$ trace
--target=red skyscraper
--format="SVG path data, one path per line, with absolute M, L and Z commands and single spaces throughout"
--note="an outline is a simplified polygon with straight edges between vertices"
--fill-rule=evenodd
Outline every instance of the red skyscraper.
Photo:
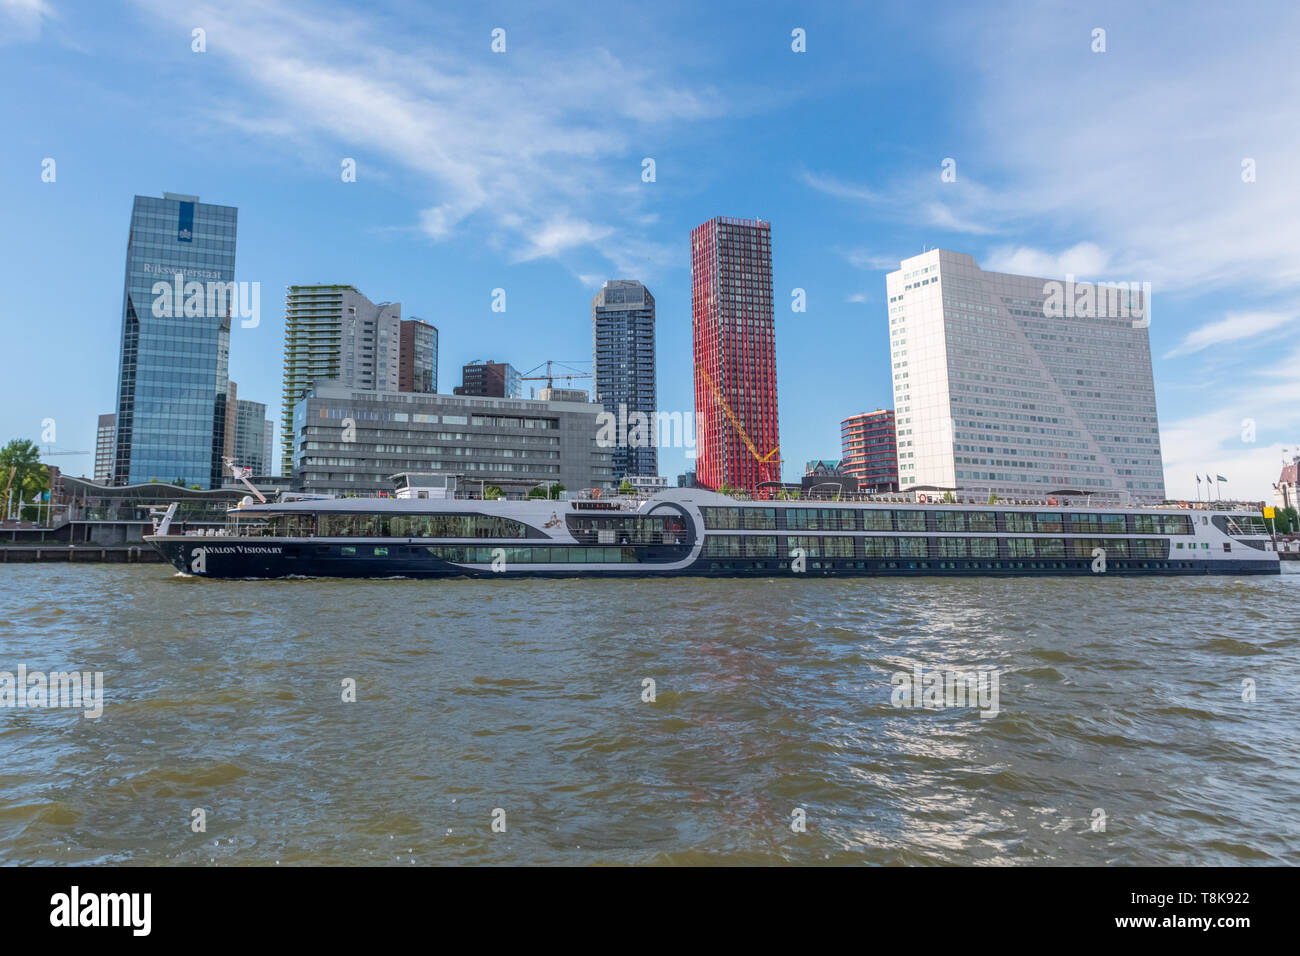
M 718 216 L 692 230 L 692 281 L 697 457 L 697 479 L 701 486 L 716 489 L 725 483 L 737 489 L 755 490 L 762 481 L 780 481 L 780 466 L 775 359 L 770 223 Z
M 842 443 L 841 469 L 845 474 L 857 477 L 863 485 L 873 492 L 898 491 L 899 486 L 895 415 L 892 410 L 879 409 L 872 412 L 855 415 L 843 420 L 841 427 Z

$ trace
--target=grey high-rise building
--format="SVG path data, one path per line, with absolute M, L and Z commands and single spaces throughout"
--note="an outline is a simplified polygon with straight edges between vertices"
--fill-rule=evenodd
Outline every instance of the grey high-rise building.
M 595 401 L 622 422 L 634 412 L 646 414 L 651 425 L 648 432 L 655 435 L 656 385 L 655 350 L 655 298 L 643 284 L 634 280 L 608 280 L 592 299 L 593 372 Z M 658 474 L 657 448 L 653 442 L 644 447 L 631 447 L 625 439 L 613 447 L 615 479 L 631 476 L 654 476 Z
M 220 487 L 226 424 L 230 323 L 230 294 L 235 272 L 237 208 L 199 202 L 198 196 L 164 193 L 162 198 L 136 196 L 133 204 L 125 267 L 116 423 L 114 484 L 181 480 L 205 489 Z
M 281 475 L 291 475 L 294 436 L 298 428 L 292 421 L 292 412 L 299 399 L 318 381 L 335 380 L 351 388 L 380 392 L 399 391 L 401 328 L 401 303 L 373 303 L 352 285 L 289 286 L 286 297 L 284 364 L 282 402 Z
M 970 255 L 934 249 L 906 260 L 886 278 L 900 488 L 923 487 L 1042 499 L 1057 491 L 1105 493 L 1138 501 L 1163 501 L 1165 490 L 1147 323 L 1150 315 L 1149 287 L 1134 289 L 1127 283 L 1077 283 L 983 271 Z
M 438 343 L 438 328 L 420 319 L 412 317 L 401 321 L 400 338 L 398 388 L 404 392 L 437 393 Z
M 111 413 L 98 415 L 94 472 L 93 477 L 96 482 L 112 483 L 115 451 L 116 415 Z
M 234 447 L 232 456 L 240 466 L 252 468 L 252 475 L 263 476 L 269 474 L 270 463 L 264 455 L 268 445 L 267 436 L 268 421 L 265 417 L 266 407 L 264 403 L 238 399 L 236 403 Z

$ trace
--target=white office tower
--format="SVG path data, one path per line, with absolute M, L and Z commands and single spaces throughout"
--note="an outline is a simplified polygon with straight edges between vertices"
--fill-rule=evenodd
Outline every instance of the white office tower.
M 1150 284 L 1075 282 L 984 272 L 970 255 L 934 249 L 906 260 L 886 278 L 900 488 L 956 489 L 966 496 L 994 494 L 1006 498 L 1046 498 L 1059 491 L 1101 493 L 1134 501 L 1162 501 L 1165 493 L 1149 342 Z

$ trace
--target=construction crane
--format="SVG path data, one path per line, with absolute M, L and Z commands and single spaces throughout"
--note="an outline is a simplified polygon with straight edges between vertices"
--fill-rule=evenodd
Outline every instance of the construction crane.
M 761 455 L 743 426 L 725 399 L 721 391 L 707 371 L 702 365 L 696 364 L 696 371 L 701 375 L 728 419 L 758 464 L 763 467 L 764 481 L 771 481 L 771 465 L 773 458 L 779 453 L 779 444 L 766 455 Z M 776 464 L 778 472 L 775 480 L 779 481 L 780 458 L 776 458 Z
M 541 369 L 542 365 L 538 366 L 525 375 L 521 376 L 520 381 L 546 380 L 548 389 L 553 388 L 553 379 L 558 378 L 568 381 L 577 378 L 593 378 L 592 373 L 576 370 L 566 363 L 558 360 L 547 360 L 544 364 L 547 372 L 543 375 L 537 375 L 531 374 Z M 563 366 L 572 370 L 553 375 L 552 364 Z

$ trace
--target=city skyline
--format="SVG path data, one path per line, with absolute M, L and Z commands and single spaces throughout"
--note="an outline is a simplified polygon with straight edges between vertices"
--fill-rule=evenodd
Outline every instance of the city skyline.
M 230 373 L 247 395 L 270 403 L 279 390 L 282 286 L 334 280 L 391 294 L 441 328 L 444 372 L 489 353 L 524 368 L 585 353 L 589 297 L 605 278 L 636 278 L 657 290 L 659 405 L 690 411 L 688 229 L 710 215 L 758 216 L 774 223 L 773 282 L 786 479 L 802 461 L 835 453 L 843 418 L 891 403 L 884 275 L 927 245 L 970 253 L 984 270 L 1062 279 L 1151 281 L 1155 291 L 1151 341 L 1168 495 L 1195 498 L 1194 474 L 1226 474 L 1232 493 L 1265 498 L 1300 425 L 1293 294 L 1300 275 L 1284 251 L 1295 246 L 1296 200 L 1281 171 L 1296 134 L 1265 119 L 1295 93 L 1296 78 L 1271 68 L 1296 11 L 1211 31 L 1198 12 L 1161 26 L 1198 51 L 1195 63 L 1180 64 L 1150 32 L 1158 15 L 1105 4 L 1079 15 L 1033 7 L 1023 17 L 950 7 L 932 24 L 919 23 L 899 4 L 846 24 L 833 10 L 774 10 L 743 18 L 669 5 L 643 30 L 643 45 L 663 56 L 621 60 L 576 17 L 509 7 L 499 12 L 508 50 L 491 53 L 490 24 L 411 23 L 400 7 L 239 5 L 228 16 L 201 5 L 130 4 L 121 19 L 92 5 L 52 1 L 23 16 L 3 3 L 3 76 L 42 85 L 41 110 L 18 100 L 1 107 L 13 145 L 1 160 L 8 209 L 28 227 L 0 248 L 15 276 L 14 314 L 45 314 L 54 300 L 72 332 L 58 350 L 36 346 L 7 385 L 3 426 L 14 436 L 39 438 L 44 417 L 58 422 L 57 447 L 92 448 L 97 415 L 111 409 L 116 370 L 100 368 L 115 339 L 123 212 L 132 195 L 177 190 L 241 209 L 238 279 L 262 283 L 266 304 L 258 327 L 232 329 Z M 169 138 L 145 110 L 161 74 L 173 101 L 195 105 L 191 135 Z M 1184 111 L 1199 96 L 1218 104 L 1247 76 L 1250 94 L 1187 134 Z M 143 37 L 157 66 L 147 86 L 118 69 L 120 52 Z M 568 69 L 577 43 L 601 83 L 549 83 Z M 1088 146 L 1122 114 L 1128 124 L 1124 154 Z M 660 450 L 660 473 L 674 475 L 692 467 L 678 449 Z M 101 145 L 143 123 L 144 131 L 108 158 Z M 856 76 L 845 67 L 870 49 L 879 68 Z M 356 41 L 357 66 L 331 62 L 333 51 Z M 974 37 L 1019 54 L 1000 64 Z M 873 123 L 828 124 L 833 116 L 877 114 Z M 76 267 L 68 272 L 67 223 L 75 224 Z M 207 50 L 191 50 L 194 25 L 205 24 Z M 805 290 L 807 312 L 791 311 L 792 290 Z M 1107 50 L 1093 52 L 1092 30 L 1106 28 Z M 274 73 L 290 42 L 301 58 Z M 793 29 L 806 30 L 806 52 L 791 49 Z M 490 308 L 496 288 L 509 299 L 504 313 Z M 45 158 L 58 164 L 54 181 L 41 180 Z M 355 183 L 340 178 L 346 159 L 355 161 Z M 313 69 L 328 79 L 314 88 L 302 81 Z M 1014 127 L 1014 144 L 992 134 Z

